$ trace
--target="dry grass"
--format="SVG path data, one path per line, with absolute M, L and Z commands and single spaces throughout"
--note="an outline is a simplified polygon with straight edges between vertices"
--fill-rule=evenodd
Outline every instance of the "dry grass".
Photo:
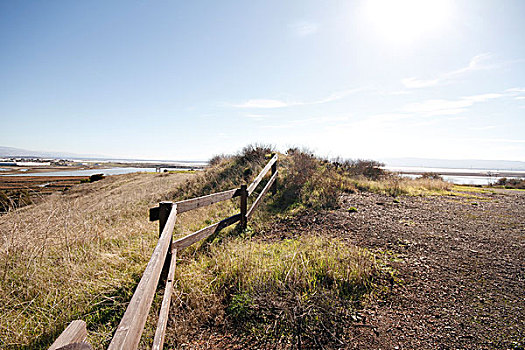
M 453 184 L 439 179 L 420 178 L 414 179 L 396 176 L 390 176 L 379 180 L 372 180 L 361 177 L 353 178 L 351 181 L 353 182 L 357 189 L 394 196 L 405 195 L 415 196 L 426 195 L 443 195 L 448 193 L 453 188 Z
M 1 347 L 22 348 L 47 347 L 70 320 L 81 318 L 88 322 L 92 344 L 106 344 L 124 309 L 124 303 L 128 301 L 158 238 L 157 223 L 148 223 L 147 210 L 191 175 L 187 174 L 158 175 L 152 174 L 131 174 L 110 177 L 96 183 L 77 185 L 64 195 L 53 195 L 41 203 L 14 211 L 0 217 L 0 331 Z

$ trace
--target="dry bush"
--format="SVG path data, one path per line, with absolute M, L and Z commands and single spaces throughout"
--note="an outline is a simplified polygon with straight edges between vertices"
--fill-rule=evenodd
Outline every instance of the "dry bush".
M 151 174 L 131 174 L 110 177 L 95 183 L 74 186 L 67 194 L 54 194 L 40 203 L 7 213 L 0 218 L 0 337 L 5 347 L 19 348 L 25 346 L 31 348 L 48 346 L 72 319 L 81 318 L 88 322 L 92 344 L 99 346 L 106 344 L 149 258 L 158 238 L 157 223 L 148 223 L 147 214 L 148 208 L 157 204 L 173 188 L 192 175 L 178 174 L 163 176 Z
M 357 159 L 355 160 L 347 160 L 336 158 L 331 163 L 338 171 L 343 173 L 348 176 L 352 177 L 356 177 L 360 176 L 364 177 L 368 179 L 377 180 L 385 175 L 385 171 L 381 168 L 385 164 L 372 160 Z
M 313 236 L 306 236 L 298 239 L 269 243 L 235 238 L 220 246 L 211 246 L 208 252 L 194 259 L 183 259 L 178 266 L 177 277 L 177 292 L 173 302 L 170 332 L 167 337 L 167 345 L 176 348 L 199 333 L 201 327 L 224 327 L 241 335 L 248 333 L 270 343 L 282 339 L 312 347 L 318 344 L 337 343 L 343 331 L 349 324 L 361 300 L 374 289 L 374 281 L 379 271 L 373 255 L 337 240 L 329 240 Z
M 278 192 L 271 205 L 274 210 L 281 211 L 303 206 L 318 209 L 331 209 L 337 207 L 340 195 L 344 192 L 352 192 L 356 189 L 354 184 L 347 175 L 331 162 L 317 157 L 307 150 L 301 150 L 293 148 L 288 150 L 286 155 L 281 156 L 279 166 Z
M 212 158 L 215 165 L 208 168 L 183 186 L 171 191 L 170 198 L 179 200 L 181 199 L 192 198 L 239 187 L 242 183 L 249 183 L 260 171 L 267 163 L 273 152 L 272 148 L 268 146 L 256 145 L 251 145 L 244 148 L 239 154 L 231 156 L 221 156 Z

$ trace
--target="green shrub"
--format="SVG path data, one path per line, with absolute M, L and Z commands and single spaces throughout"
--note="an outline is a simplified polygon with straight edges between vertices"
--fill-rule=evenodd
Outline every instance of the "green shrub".
M 504 186 L 505 188 L 514 189 L 525 189 L 525 179 L 515 178 L 500 178 L 496 183 L 496 185 L 500 186 Z

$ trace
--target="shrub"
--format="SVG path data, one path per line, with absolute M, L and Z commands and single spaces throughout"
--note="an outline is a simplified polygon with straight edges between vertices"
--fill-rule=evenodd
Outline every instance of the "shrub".
M 443 177 L 437 173 L 433 172 L 426 172 L 422 174 L 421 174 L 420 178 L 423 179 L 438 180 L 442 180 L 443 182 Z
M 332 162 L 317 157 L 307 150 L 300 150 L 296 148 L 292 148 L 287 151 L 286 156 L 281 157 L 279 171 L 281 175 L 279 179 L 278 186 L 279 190 L 273 203 L 273 207 L 279 210 L 285 210 L 299 205 L 319 209 L 323 208 L 326 209 L 337 207 L 340 195 L 344 192 L 351 192 L 355 191 L 355 187 L 348 177 L 338 171 L 336 166 Z
M 192 198 L 230 189 L 238 187 L 242 184 L 251 181 L 254 174 L 258 174 L 267 161 L 267 155 L 273 153 L 273 149 L 269 146 L 259 145 L 251 145 L 246 147 L 238 154 L 231 156 L 226 156 L 222 155 L 213 157 L 210 161 L 210 166 L 198 175 L 194 177 L 184 185 L 171 192 L 168 198 L 176 200 Z
M 89 177 L 89 182 L 94 182 L 104 179 L 104 174 L 100 173 L 98 174 L 94 174 Z
M 341 193 L 342 185 L 344 179 L 335 172 L 328 169 L 324 166 L 320 166 L 304 184 L 301 190 L 301 202 L 307 206 L 318 209 L 325 208 L 323 209 L 328 209 L 337 207 L 339 197 Z
M 496 183 L 496 185 L 500 186 L 504 186 L 505 188 L 514 189 L 525 189 L 525 179 L 517 178 L 504 178 L 506 177 L 499 179 Z
M 380 178 L 385 175 L 385 171 L 381 168 L 385 164 L 372 160 L 365 160 L 361 159 L 353 160 L 347 160 L 335 159 L 332 163 L 335 168 L 343 172 L 347 175 L 354 177 L 359 176 L 363 176 L 368 179 L 376 180 Z

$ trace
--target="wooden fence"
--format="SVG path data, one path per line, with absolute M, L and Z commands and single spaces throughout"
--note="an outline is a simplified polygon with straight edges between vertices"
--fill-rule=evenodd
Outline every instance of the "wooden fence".
M 164 339 L 169 312 L 176 264 L 177 252 L 199 241 L 208 237 L 239 221 L 242 229 L 246 228 L 247 223 L 267 192 L 271 190 L 274 194 L 276 190 L 277 166 L 278 155 L 274 155 L 272 158 L 249 186 L 243 185 L 239 188 L 191 199 L 175 202 L 161 202 L 158 207 L 152 208 L 149 213 L 150 221 L 159 220 L 159 227 L 160 237 L 149 262 L 114 335 L 108 349 L 130 350 L 138 347 L 141 337 L 161 275 L 164 266 L 169 264 L 164 293 L 153 343 L 152 349 L 163 349 Z M 232 216 L 172 242 L 173 231 L 178 214 L 230 199 L 240 196 L 240 213 Z M 75 320 L 67 327 L 51 346 L 49 350 L 82 349 L 92 349 L 86 341 L 87 336 L 86 323 L 80 320 Z M 271 177 L 248 210 L 246 201 L 271 169 Z

